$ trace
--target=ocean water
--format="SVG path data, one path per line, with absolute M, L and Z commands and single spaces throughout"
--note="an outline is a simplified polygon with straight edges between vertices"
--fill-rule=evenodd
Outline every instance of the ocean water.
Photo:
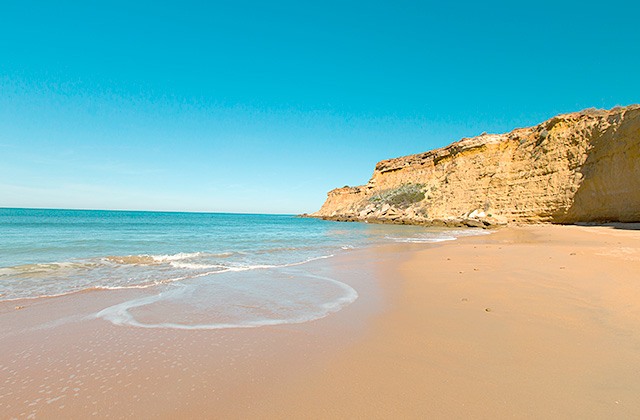
M 360 248 L 395 242 L 436 242 L 482 233 L 477 230 L 428 229 L 423 227 L 341 223 L 283 215 L 60 210 L 20 209 L 0 209 L 0 300 L 39 299 L 94 289 L 149 289 L 147 295 L 105 309 L 96 315 L 116 324 L 150 328 L 232 328 L 302 322 L 323 317 L 357 300 L 358 292 L 347 284 L 305 269 L 308 262 L 328 258 Z M 165 320 L 153 315 L 165 311 L 175 315 Z

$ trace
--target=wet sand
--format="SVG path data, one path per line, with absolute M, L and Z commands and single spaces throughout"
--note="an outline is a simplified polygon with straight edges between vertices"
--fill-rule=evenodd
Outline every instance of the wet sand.
M 229 418 L 261 405 L 269 395 L 299 377 L 305 376 L 327 364 L 332 357 L 355 343 L 361 336 L 373 314 L 379 312 L 384 305 L 380 289 L 376 287 L 378 264 L 395 257 L 395 252 L 380 254 L 380 250 L 373 248 L 350 253 L 341 258 L 326 259 L 287 270 L 293 274 L 297 270 L 308 271 L 349 283 L 359 291 L 359 298 L 341 311 L 313 322 L 242 329 L 190 330 L 120 326 L 95 317 L 105 307 L 154 293 L 154 289 L 142 289 L 82 292 L 56 298 L 2 302 L 0 308 L 0 418 Z M 171 319 L 173 315 L 164 313 L 162 319 Z
M 488 236 L 472 237 L 438 245 L 402 244 L 358 251 L 304 268 L 320 270 L 355 287 L 361 296 L 350 306 L 325 318 L 302 324 L 246 329 L 191 331 L 116 326 L 90 316 L 102 308 L 148 291 L 91 292 L 38 301 L 11 302 L 0 305 L 0 412 L 2 417 L 70 418 L 103 417 L 124 418 L 299 418 L 491 418 L 640 418 L 640 230 L 571 226 L 534 226 L 503 229 Z
M 314 377 L 287 390 L 269 413 L 273 414 L 293 400 L 308 418 L 342 417 L 380 418 L 640 418 L 640 231 L 599 227 L 561 226 L 533 227 L 504 229 L 488 237 L 467 238 L 438 247 L 415 252 L 409 261 L 386 271 L 384 287 L 393 302 L 372 324 L 366 336 Z

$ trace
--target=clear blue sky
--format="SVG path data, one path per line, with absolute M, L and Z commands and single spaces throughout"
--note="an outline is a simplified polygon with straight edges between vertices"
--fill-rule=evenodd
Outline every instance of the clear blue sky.
M 640 1 L 605 3 L 574 2 L 318 1 L 49 1 L 5 0 L 0 3 L 0 207 L 42 207 L 296 213 L 316 211 L 334 186 L 365 184 L 378 160 L 429 150 L 481 132 L 501 132 L 537 123 L 554 115 L 590 107 L 606 108 L 640 102 Z

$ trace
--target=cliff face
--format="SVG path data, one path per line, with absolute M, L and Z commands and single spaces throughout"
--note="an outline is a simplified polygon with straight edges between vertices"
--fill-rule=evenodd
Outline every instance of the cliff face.
M 482 226 L 512 222 L 540 222 L 567 223 L 601 221 L 640 221 L 640 104 L 609 110 L 589 110 L 557 116 L 534 127 L 518 129 L 506 134 L 481 136 L 463 139 L 446 147 L 423 153 L 379 162 L 368 184 L 357 187 L 347 187 L 331 190 L 322 208 L 311 216 L 337 220 L 362 220 L 403 223 Z

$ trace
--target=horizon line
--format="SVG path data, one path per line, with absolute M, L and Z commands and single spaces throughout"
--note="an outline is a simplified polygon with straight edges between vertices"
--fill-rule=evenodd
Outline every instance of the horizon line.
M 129 209 L 107 209 L 85 208 L 63 208 L 41 207 L 12 207 L 0 206 L 0 210 L 51 210 L 74 211 L 100 211 L 123 212 L 154 213 L 167 213 L 190 214 L 224 214 L 247 215 L 263 215 L 286 216 L 297 216 L 300 214 L 294 213 L 268 213 L 246 212 L 213 211 L 163 210 L 151 210 Z

